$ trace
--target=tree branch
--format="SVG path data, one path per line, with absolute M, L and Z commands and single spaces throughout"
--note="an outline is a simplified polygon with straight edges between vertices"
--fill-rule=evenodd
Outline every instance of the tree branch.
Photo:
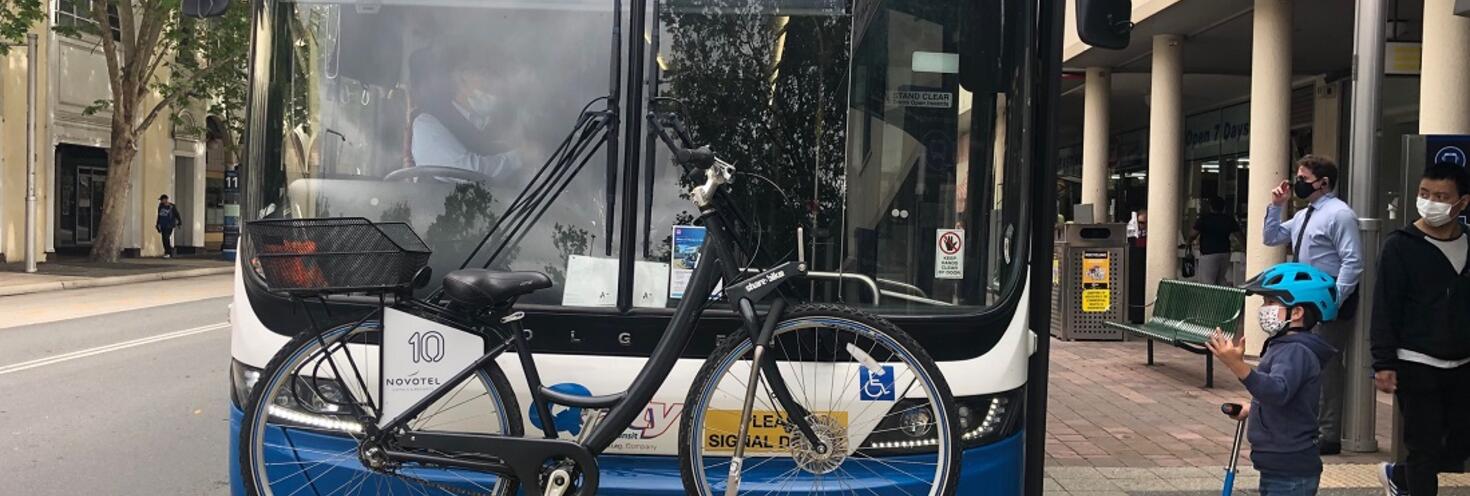
M 159 46 L 161 36 L 167 26 L 171 22 L 172 10 L 155 7 L 145 11 L 134 56 L 137 57 L 127 61 L 128 67 L 132 72 L 131 76 L 140 83 L 137 89 L 138 98 L 145 96 L 151 79 L 148 74 L 149 68 L 154 66 L 155 57 L 162 58 L 169 54 Z
M 165 109 L 178 102 L 194 92 L 193 88 L 203 80 L 224 68 L 232 66 L 233 57 L 218 64 L 212 65 L 187 77 L 183 82 L 176 85 L 175 91 L 163 97 L 134 128 L 140 133 L 147 129 L 153 122 Z
M 118 50 L 117 44 L 111 35 L 112 25 L 111 20 L 107 14 L 106 1 L 96 0 L 92 2 L 92 16 L 101 28 L 99 35 L 101 39 L 105 60 L 108 72 L 108 78 L 114 98 L 126 94 L 123 85 L 120 63 L 117 58 Z
M 91 0 L 95 7 L 100 4 L 105 16 L 107 4 L 115 5 L 118 12 L 119 25 L 124 57 L 123 63 L 128 64 L 135 59 L 135 52 L 137 48 L 137 24 L 132 0 L 118 0 L 114 2 L 110 0 Z M 111 37 L 111 29 L 104 29 L 101 34 L 105 39 Z

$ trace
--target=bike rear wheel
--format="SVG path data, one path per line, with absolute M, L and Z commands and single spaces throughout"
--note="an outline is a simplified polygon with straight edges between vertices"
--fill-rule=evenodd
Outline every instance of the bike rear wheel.
M 245 405 L 239 438 L 238 455 L 246 494 L 262 496 L 385 494 L 504 496 L 514 494 L 517 486 L 514 480 L 472 470 L 405 463 L 377 463 L 382 447 L 368 446 L 364 432 L 379 421 L 373 411 L 381 369 L 377 364 L 378 347 L 382 340 L 382 326 L 375 321 L 359 326 L 340 326 L 319 334 L 300 334 L 283 347 L 262 372 Z M 469 432 L 521 436 L 523 428 L 517 400 L 502 371 L 492 360 L 407 425 L 415 431 Z
M 825 454 L 805 439 L 770 391 L 770 380 L 763 377 L 757 391 L 742 464 L 731 463 L 754 347 L 748 335 L 723 343 L 703 365 L 688 395 L 680 429 L 679 456 L 685 489 L 689 494 L 726 495 L 731 465 L 739 466 L 738 494 L 953 494 L 960 464 L 959 423 L 953 397 L 936 364 L 911 337 L 883 318 L 840 305 L 803 305 L 793 308 L 777 325 L 765 357 L 774 361 L 794 401 L 810 413 L 809 423 L 827 449 Z

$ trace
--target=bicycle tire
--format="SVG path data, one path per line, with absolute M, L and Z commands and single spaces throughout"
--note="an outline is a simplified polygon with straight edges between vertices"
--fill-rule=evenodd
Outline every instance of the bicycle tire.
M 886 319 L 849 307 L 833 304 L 803 304 L 790 309 L 777 324 L 777 336 L 768 350 L 775 350 L 783 328 L 794 334 L 808 328 L 804 323 L 817 322 L 847 322 L 887 338 L 888 342 L 901 349 L 922 374 L 928 378 L 928 389 L 936 393 L 938 400 L 929 402 L 933 410 L 942 410 L 935 416 L 937 450 L 936 459 L 944 465 L 936 469 L 930 494 L 943 495 L 954 494 L 958 480 L 961 458 L 959 419 L 953 396 L 937 365 L 914 339 Z M 750 361 L 747 355 L 753 346 L 749 337 L 740 332 L 741 339 L 729 339 L 720 345 L 702 365 L 692 384 L 685 401 L 686 406 L 681 417 L 678 454 L 681 476 L 686 493 L 710 496 L 724 494 L 703 481 L 705 471 L 711 469 L 702 465 L 705 437 L 701 431 L 706 414 L 714 408 L 711 382 L 738 360 Z M 760 486 L 750 491 L 756 494 L 782 494 L 783 489 L 773 490 Z M 947 438 L 947 442 L 938 442 L 939 437 Z M 813 412 L 811 405 L 802 405 Z
M 269 418 L 260 411 L 266 391 L 275 389 L 267 386 L 279 381 L 284 368 L 293 365 L 293 358 L 318 345 L 318 334 L 309 332 L 296 335 L 273 356 L 261 373 L 260 378 L 252 389 L 246 402 L 242 407 L 242 419 L 237 446 L 240 474 L 246 494 L 252 496 L 274 496 L 274 491 L 262 492 L 256 470 L 254 449 L 260 444 L 255 438 L 258 419 Z M 494 361 L 490 361 L 475 374 L 488 393 L 494 393 L 490 398 L 499 414 L 503 416 L 502 425 L 506 436 L 519 437 L 524 435 L 524 427 L 517 399 L 504 373 Z M 495 496 L 509 496 L 517 493 L 518 482 L 510 478 L 499 478 L 493 491 L 486 493 Z M 343 325 L 321 333 L 323 339 L 330 338 L 333 334 L 355 330 L 349 325 Z M 381 333 L 381 327 L 375 321 L 367 327 Z

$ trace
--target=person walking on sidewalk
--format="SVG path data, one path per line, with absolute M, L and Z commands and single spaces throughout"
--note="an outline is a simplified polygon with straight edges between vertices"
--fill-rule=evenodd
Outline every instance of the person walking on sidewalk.
M 174 248 L 171 237 L 174 229 L 183 223 L 177 208 L 170 200 L 167 194 L 160 196 L 155 227 L 157 231 L 161 234 L 164 251 L 163 258 L 171 258 L 174 254 Z
M 1309 264 L 1334 277 L 1337 287 L 1337 303 L 1340 307 L 1339 317 L 1316 328 L 1316 332 L 1335 349 L 1345 350 L 1351 338 L 1357 303 L 1356 289 L 1363 267 L 1359 228 L 1355 214 L 1347 204 L 1336 197 L 1335 188 L 1339 176 L 1337 164 L 1325 157 L 1308 155 L 1298 161 L 1297 176 L 1294 183 L 1284 182 L 1272 192 L 1272 203 L 1268 206 L 1264 226 L 1264 243 L 1271 246 L 1290 245 L 1295 261 Z M 1321 408 L 1320 406 L 1321 452 L 1324 456 L 1341 453 L 1344 372 L 1343 357 L 1339 354 L 1323 366 Z M 1283 222 L 1283 211 L 1290 193 L 1308 202 L 1308 207 L 1296 213 L 1290 220 Z
M 1225 212 L 1225 200 L 1219 197 L 1212 197 L 1208 203 L 1208 212 L 1200 216 L 1193 225 L 1190 244 L 1198 241 L 1200 254 L 1196 276 L 1198 282 L 1215 285 L 1223 285 L 1230 261 L 1232 242 L 1235 236 L 1241 229 L 1236 220 Z
M 1470 451 L 1470 325 L 1470 238 L 1456 217 L 1470 205 L 1470 173 L 1457 164 L 1440 163 L 1427 168 L 1420 182 L 1417 204 L 1421 219 L 1389 235 L 1383 246 L 1375 288 L 1370 342 L 1377 389 L 1394 394 L 1403 417 L 1403 439 L 1408 455 L 1406 464 L 1381 464 L 1379 477 L 1388 495 L 1436 496 L 1438 472 L 1462 472 Z
M 1309 496 L 1317 494 L 1322 468 L 1317 425 L 1322 365 L 1337 353 L 1325 340 L 1310 331 L 1321 322 L 1331 322 L 1338 312 L 1335 281 L 1326 273 L 1306 264 L 1287 263 L 1274 266 L 1251 280 L 1245 286 L 1247 293 L 1264 297 L 1259 314 L 1260 327 L 1270 337 L 1265 341 L 1259 366 L 1254 369 L 1244 361 L 1244 333 L 1238 333 L 1232 341 L 1217 328 L 1206 346 L 1243 384 L 1253 398 L 1235 418 L 1247 421 L 1247 437 L 1250 443 L 1252 463 L 1260 473 L 1259 489 L 1262 496 Z

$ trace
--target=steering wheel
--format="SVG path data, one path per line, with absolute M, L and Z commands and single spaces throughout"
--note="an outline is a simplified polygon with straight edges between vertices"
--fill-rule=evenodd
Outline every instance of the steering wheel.
M 455 181 L 440 181 L 443 182 L 456 182 L 460 181 L 480 183 L 492 181 L 490 177 L 476 171 L 452 167 L 436 166 L 416 166 L 413 167 L 395 170 L 389 173 L 383 178 L 387 181 L 412 181 L 422 178 L 449 179 Z

